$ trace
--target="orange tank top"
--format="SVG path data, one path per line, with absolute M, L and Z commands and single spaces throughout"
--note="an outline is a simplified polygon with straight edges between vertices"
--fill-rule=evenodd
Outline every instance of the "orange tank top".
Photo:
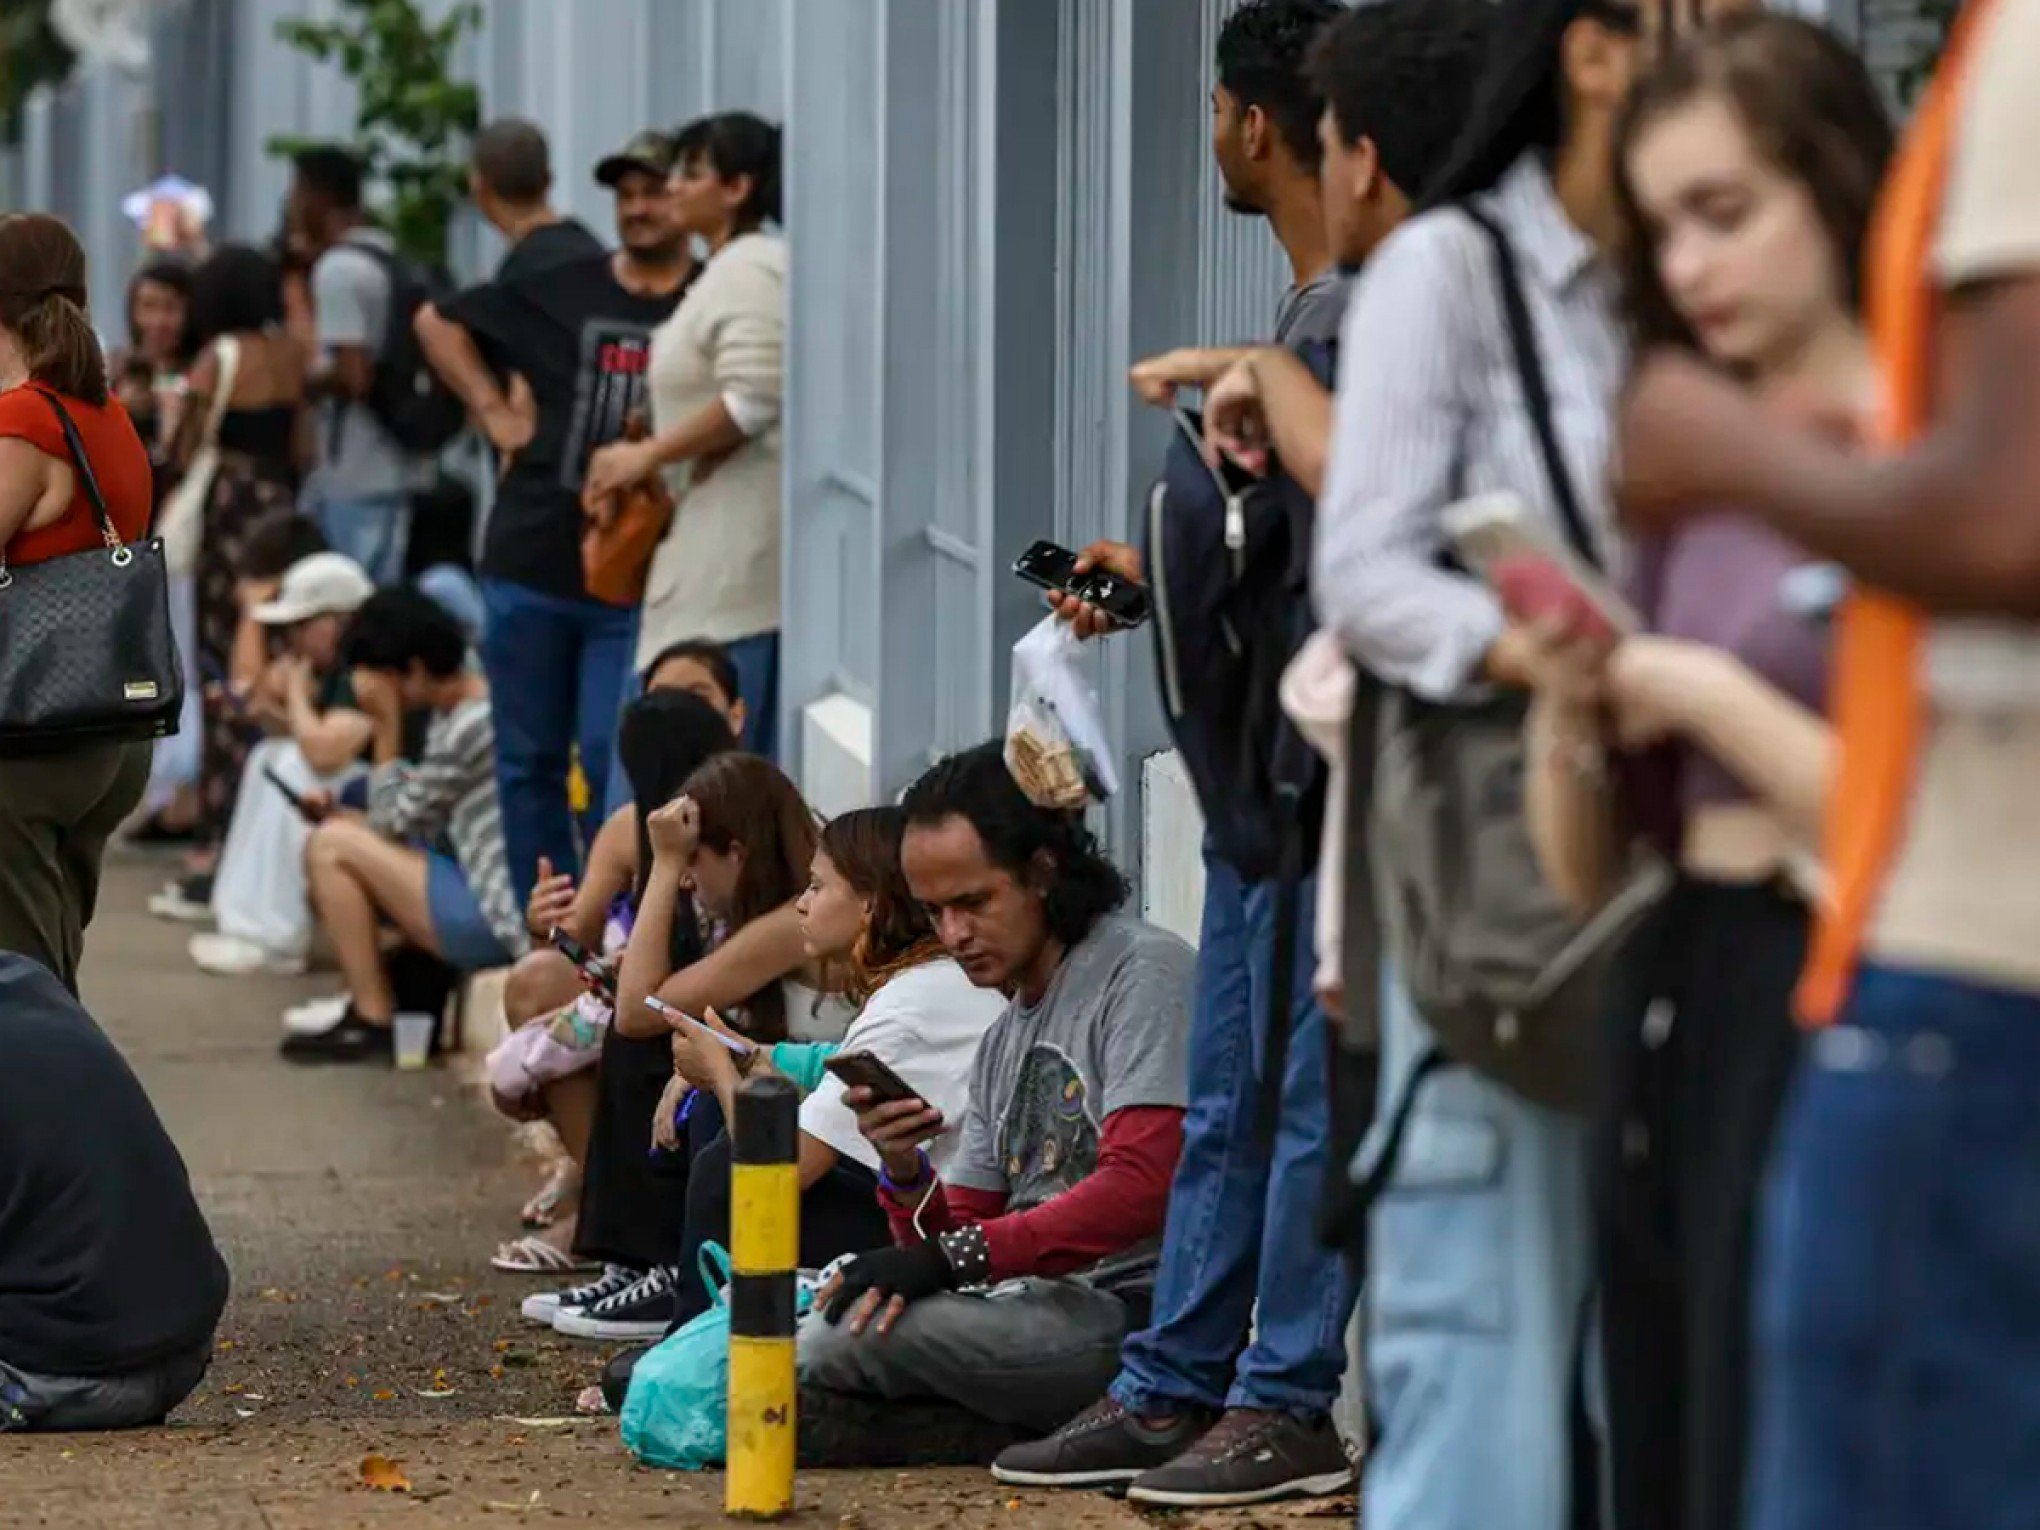
M 1845 1000 L 1884 876 L 1899 850 L 1927 717 L 1921 673 L 1927 622 L 1918 607 L 1881 592 L 1865 589 L 1851 596 L 1840 616 L 1832 673 L 1832 718 L 1840 743 L 1838 775 L 1828 806 L 1825 845 L 1831 893 L 1820 915 L 1798 997 L 1799 1013 L 1811 1025 L 1831 1022 Z M 1899 452 L 1922 435 L 1929 424 L 1939 293 L 1931 263 L 1948 166 L 1952 156 L 1972 45 L 1994 0 L 1971 0 L 1958 19 L 1881 196 L 1867 252 L 1866 300 L 1869 329 L 1885 392 L 1875 440 L 1881 450 Z
M 152 473 L 149 455 L 125 408 L 115 399 L 98 407 L 71 396 L 59 396 L 75 425 L 117 533 L 125 541 L 137 541 L 147 534 L 152 510 Z M 81 479 L 68 512 L 48 525 L 18 534 L 6 548 L 6 562 L 17 567 L 101 546 L 101 539 Z M 73 460 L 48 393 L 38 385 L 29 384 L 0 393 L 0 436 L 24 439 L 44 454 L 68 465 Z

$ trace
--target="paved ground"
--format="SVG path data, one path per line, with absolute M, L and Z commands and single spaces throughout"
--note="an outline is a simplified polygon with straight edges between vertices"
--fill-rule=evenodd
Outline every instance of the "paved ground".
M 167 1429 L 114 1437 L 0 1439 L 1 1523 L 85 1530 L 205 1526 L 305 1530 L 357 1525 L 463 1526 L 563 1520 L 621 1526 L 707 1523 L 720 1517 L 721 1479 L 636 1470 L 617 1443 L 612 1421 L 574 1419 L 571 1405 L 606 1351 L 561 1341 L 520 1321 L 515 1308 L 530 1283 L 488 1274 L 484 1257 L 508 1233 L 531 1178 L 508 1134 L 446 1070 L 288 1069 L 273 1055 L 280 1009 L 321 989 L 320 981 L 218 980 L 199 975 L 182 953 L 187 931 L 151 921 L 140 910 L 163 864 L 128 860 L 111 868 L 101 918 L 91 934 L 85 988 L 95 1013 L 133 1060 L 182 1150 L 234 1272 L 234 1293 L 207 1383 Z M 800 1523 L 863 1530 L 929 1525 L 1125 1530 L 1141 1521 L 1102 1499 L 1011 1500 L 980 1474 L 878 1474 L 815 1475 L 800 1483 Z M 363 1460 L 378 1455 L 399 1463 L 410 1493 L 375 1492 L 362 1485 Z

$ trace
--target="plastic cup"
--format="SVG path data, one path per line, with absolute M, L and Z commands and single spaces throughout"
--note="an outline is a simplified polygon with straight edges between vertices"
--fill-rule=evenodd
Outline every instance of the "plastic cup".
M 401 1012 L 394 1017 L 394 1038 L 396 1067 L 403 1070 L 420 1070 L 427 1066 L 437 1023 L 436 1016 L 422 1012 Z

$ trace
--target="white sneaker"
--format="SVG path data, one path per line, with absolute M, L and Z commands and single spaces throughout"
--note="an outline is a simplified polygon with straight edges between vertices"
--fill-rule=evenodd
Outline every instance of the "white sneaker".
M 673 1324 L 675 1272 L 667 1267 L 656 1267 L 617 1292 L 584 1306 L 562 1307 L 553 1321 L 554 1331 L 562 1336 L 610 1341 L 663 1338 Z
M 193 924 L 208 923 L 214 918 L 210 903 L 194 900 L 179 882 L 172 881 L 150 897 L 147 906 L 149 913 L 155 917 L 174 922 Z
M 283 1017 L 283 1028 L 291 1034 L 306 1035 L 323 1033 L 338 1025 L 345 1016 L 350 1003 L 349 996 L 343 993 L 312 1000 L 286 1010 Z
M 552 1326 L 561 1312 L 586 1307 L 633 1286 L 642 1278 L 640 1272 L 615 1264 L 609 1264 L 597 1279 L 573 1288 L 533 1294 L 523 1301 L 520 1310 L 524 1319 L 543 1326 Z
M 188 949 L 193 962 L 204 972 L 221 976 L 267 975 L 289 977 L 302 976 L 308 969 L 307 958 L 272 951 L 256 942 L 218 933 L 201 933 L 191 938 Z

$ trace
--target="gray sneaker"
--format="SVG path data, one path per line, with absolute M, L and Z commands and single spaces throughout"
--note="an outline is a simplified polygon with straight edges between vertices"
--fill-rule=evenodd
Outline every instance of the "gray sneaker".
M 1253 1505 L 1291 1497 L 1320 1497 L 1347 1491 L 1357 1479 L 1354 1465 L 1338 1432 L 1327 1418 L 1309 1422 L 1284 1412 L 1230 1408 L 1211 1430 L 1170 1463 L 1141 1475 L 1128 1490 L 1128 1501 L 1154 1506 L 1212 1508 Z
M 1122 1486 L 1181 1456 L 1212 1423 L 1209 1412 L 1185 1411 L 1164 1427 L 1149 1427 L 1108 1395 L 1047 1439 L 1015 1446 L 999 1455 L 992 1468 L 995 1479 L 1006 1485 L 1049 1488 L 1093 1488 Z

